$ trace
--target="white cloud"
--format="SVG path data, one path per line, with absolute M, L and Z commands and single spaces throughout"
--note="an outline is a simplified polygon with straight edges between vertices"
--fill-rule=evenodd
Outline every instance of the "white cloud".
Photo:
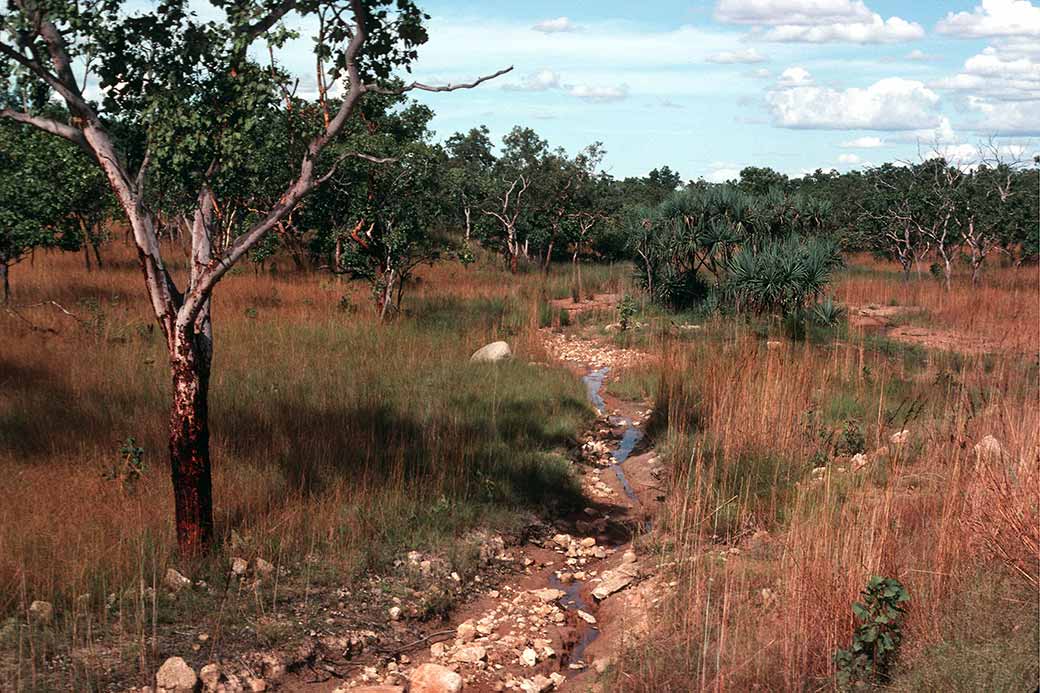
M 955 142 L 957 136 L 948 117 L 942 116 L 935 127 L 922 128 L 894 135 L 889 139 L 894 142 L 903 143 L 916 143 L 922 145 L 931 145 L 950 144 Z
M 772 28 L 763 35 L 766 40 L 780 42 L 827 43 L 835 42 L 868 43 L 891 43 L 915 40 L 924 37 L 924 29 L 916 22 L 909 22 L 898 17 L 891 17 L 886 20 L 875 13 L 869 22 L 819 24 L 815 26 L 781 25 Z
M 769 69 L 765 68 L 760 68 L 753 70 L 749 75 L 758 79 L 764 79 L 769 78 L 772 74 Z
M 1015 50 L 1009 53 L 1002 45 L 986 47 L 982 52 L 971 57 L 965 61 L 963 71 L 956 75 L 936 82 L 936 87 L 969 93 L 973 95 L 999 100 L 1014 101 L 1040 99 L 1040 53 L 1036 56 Z
M 562 16 L 557 18 L 544 20 L 537 23 L 532 27 L 534 30 L 544 33 L 559 33 L 576 31 L 578 27 L 566 16 Z
M 868 20 L 872 14 L 862 1 L 855 0 L 719 0 L 716 7 L 715 15 L 718 20 L 729 23 L 759 25 L 770 24 L 811 25 L 827 22 Z
M 905 130 L 934 127 L 940 123 L 938 111 L 939 96 L 921 82 L 895 77 L 883 79 L 866 88 L 852 88 L 841 90 L 809 84 L 787 86 L 782 80 L 778 88 L 767 94 L 767 101 L 772 111 L 774 122 L 778 127 L 808 129 L 840 129 Z
M 951 12 L 937 23 L 936 29 L 939 33 L 967 38 L 1022 36 L 1040 37 L 1040 8 L 1028 0 L 984 0 L 970 12 Z
M 724 51 L 710 55 L 705 60 L 710 63 L 729 64 L 741 63 L 746 64 L 766 62 L 768 59 L 753 48 L 733 51 Z
M 586 101 L 598 103 L 603 103 L 614 102 L 626 99 L 629 93 L 629 86 L 624 84 L 616 86 L 594 85 L 580 84 L 567 87 L 567 91 L 570 95 Z
M 1040 111 L 1040 99 L 1032 101 L 994 101 L 976 97 L 969 97 L 968 106 L 978 117 L 972 127 L 976 132 L 989 135 L 1006 135 L 1040 136 L 1040 120 L 1037 116 Z
M 877 148 L 885 146 L 885 142 L 881 138 L 874 136 L 864 136 L 847 141 L 842 143 L 840 146 L 844 148 L 869 149 Z
M 799 66 L 796 66 L 783 70 L 778 80 L 779 87 L 790 87 L 807 85 L 812 84 L 813 80 L 811 74 L 805 69 Z
M 927 61 L 932 59 L 930 55 L 919 49 L 915 49 L 906 54 L 906 59 L 914 61 Z
M 839 164 L 853 165 L 861 163 L 862 160 L 857 154 L 844 153 L 839 155 L 837 160 Z
M 561 84 L 559 75 L 551 70 L 540 70 L 540 71 L 527 75 L 518 83 L 514 83 L 503 85 L 503 89 L 514 91 L 545 91 L 560 88 Z
M 703 176 L 706 181 L 713 183 L 724 183 L 731 180 L 739 180 L 741 167 L 739 165 L 729 162 L 717 161 L 710 164 L 708 172 Z
M 870 43 L 887 43 L 914 40 L 924 36 L 924 30 L 919 24 L 894 16 L 887 19 L 869 9 L 862 0 L 719 0 L 714 15 L 721 22 L 766 27 L 764 31 L 755 35 L 770 41 L 820 43 L 839 42 Z

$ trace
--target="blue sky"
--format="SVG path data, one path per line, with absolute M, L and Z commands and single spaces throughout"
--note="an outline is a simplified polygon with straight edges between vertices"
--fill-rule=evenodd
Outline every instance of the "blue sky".
M 1028 0 L 972 0 L 965 2 L 855 0 L 655 0 L 651 2 L 470 2 L 427 0 L 431 41 L 422 48 L 413 75 L 424 82 L 460 81 L 513 64 L 514 72 L 471 91 L 416 96 L 437 111 L 433 125 L 439 139 L 482 123 L 489 126 L 496 141 L 515 124 L 532 126 L 553 145 L 572 151 L 601 140 L 608 153 L 605 165 L 615 176 L 639 175 L 666 163 L 687 178 L 726 179 L 746 165 L 768 165 L 793 175 L 818 168 L 842 170 L 917 156 L 919 149 L 940 149 L 952 158 L 969 159 L 976 145 L 995 135 L 1007 152 L 1032 155 L 1040 138 L 1040 5 Z

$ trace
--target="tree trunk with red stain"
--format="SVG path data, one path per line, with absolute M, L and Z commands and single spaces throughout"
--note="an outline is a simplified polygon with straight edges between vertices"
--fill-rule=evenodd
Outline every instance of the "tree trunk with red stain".
M 171 356 L 173 399 L 170 422 L 169 447 L 172 480 L 175 503 L 175 520 L 178 543 L 182 554 L 196 556 L 206 552 L 213 539 L 212 484 L 208 419 L 208 394 L 212 347 L 207 318 L 206 328 L 199 332 L 192 325 L 174 335 Z

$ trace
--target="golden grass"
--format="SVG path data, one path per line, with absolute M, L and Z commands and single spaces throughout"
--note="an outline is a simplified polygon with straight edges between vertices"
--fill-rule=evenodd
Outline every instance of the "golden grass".
M 665 342 L 657 414 L 668 417 L 667 433 L 659 443 L 673 466 L 673 489 L 660 522 L 665 578 L 679 583 L 675 595 L 666 597 L 649 638 L 631 642 L 613 681 L 625 691 L 746 690 L 818 690 L 833 687 L 833 652 L 849 645 L 854 624 L 851 607 L 871 575 L 898 577 L 911 595 L 900 671 L 907 677 L 926 667 L 943 668 L 934 664 L 936 648 L 960 641 L 971 651 L 978 624 L 992 619 L 990 602 L 964 600 L 980 584 L 996 590 L 993 598 L 1019 604 L 1024 590 L 1035 607 L 1040 531 L 1040 416 L 1037 365 L 1036 307 L 1035 269 L 1004 270 L 981 290 L 959 284 L 948 296 L 930 286 L 902 287 L 895 273 L 856 261 L 857 269 L 838 280 L 836 294 L 854 304 L 894 302 L 926 308 L 935 324 L 951 329 L 1006 335 L 1012 351 L 972 356 L 910 349 L 858 336 L 821 346 L 786 342 L 772 349 L 749 332 L 718 325 L 705 338 Z M 822 464 L 851 416 L 864 436 L 871 462 L 862 472 L 833 471 L 814 484 L 810 469 Z M 999 640 L 986 644 L 1007 655 L 1002 671 L 1024 689 L 1036 684 L 1036 658 L 1009 658 L 1013 647 Z M 1005 452 L 998 459 L 977 460 L 973 446 L 987 434 L 998 438 Z M 1037 611 L 1007 612 L 1016 633 L 1036 632 Z M 911 432 L 908 445 L 892 445 L 888 437 L 905 427 Z M 959 685 L 976 686 L 991 672 L 970 659 L 979 676 Z M 828 467 L 848 466 L 848 457 L 838 457 Z M 1017 352 L 1027 342 L 1032 360 Z

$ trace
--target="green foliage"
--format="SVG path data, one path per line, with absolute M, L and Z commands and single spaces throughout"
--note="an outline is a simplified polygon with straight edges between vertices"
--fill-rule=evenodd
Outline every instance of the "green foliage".
M 810 317 L 813 323 L 821 327 L 836 327 L 844 321 L 847 312 L 844 306 L 837 302 L 832 297 L 828 296 L 822 300 L 813 305 L 810 312 Z
M 134 437 L 130 435 L 118 449 L 119 458 L 102 474 L 103 478 L 112 481 L 118 481 L 122 486 L 125 492 L 132 493 L 146 469 L 143 459 L 145 450 L 138 446 Z
M 852 609 L 859 623 L 854 633 L 852 647 L 839 650 L 833 655 L 838 669 L 837 678 L 839 687 L 848 690 L 870 685 L 887 683 L 902 641 L 901 625 L 905 612 L 904 605 L 911 599 L 898 579 L 872 576 L 862 594 L 863 601 L 854 603 Z
M 622 298 L 618 306 L 619 318 L 619 322 L 621 330 L 625 331 L 630 328 L 632 320 L 637 313 L 638 307 L 635 301 L 631 295 L 626 293 Z
M 848 419 L 845 423 L 844 427 L 835 445 L 835 454 L 842 455 L 853 455 L 864 452 L 866 448 L 866 444 L 865 437 L 859 424 L 855 419 Z
M 736 306 L 758 314 L 772 313 L 786 316 L 800 311 L 823 292 L 831 278 L 832 274 L 843 262 L 839 248 L 831 241 L 817 237 L 803 238 L 797 235 L 792 235 L 782 240 L 769 242 L 759 250 L 752 247 L 743 248 L 726 265 L 727 275 L 725 290 Z

